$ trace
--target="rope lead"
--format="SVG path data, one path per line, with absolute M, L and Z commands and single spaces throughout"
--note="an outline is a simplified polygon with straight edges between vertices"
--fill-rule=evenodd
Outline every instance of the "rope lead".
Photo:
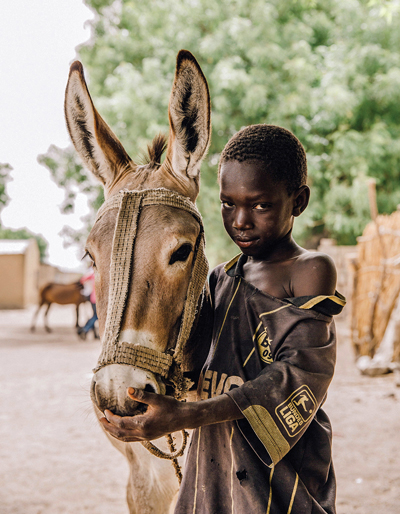
M 141 441 L 141 444 L 151 453 L 156 457 L 164 459 L 171 460 L 174 467 L 176 475 L 178 479 L 180 485 L 182 480 L 182 476 L 181 467 L 178 462 L 178 457 L 182 456 L 184 452 L 187 445 L 188 432 L 182 429 L 182 445 L 180 449 L 176 450 L 174 442 L 171 434 L 166 435 L 167 441 L 169 445 L 171 453 L 167 453 L 161 450 L 149 441 Z

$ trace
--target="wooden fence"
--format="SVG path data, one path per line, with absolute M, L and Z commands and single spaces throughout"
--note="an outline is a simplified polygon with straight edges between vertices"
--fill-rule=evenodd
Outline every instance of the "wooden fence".
M 380 215 L 367 225 L 362 236 L 358 238 L 357 257 L 351 260 L 352 274 L 353 274 L 351 326 L 352 341 L 356 352 L 356 356 L 374 356 L 381 343 L 400 292 L 400 210 L 388 215 Z M 396 354 L 400 350 L 398 341 L 395 345 Z

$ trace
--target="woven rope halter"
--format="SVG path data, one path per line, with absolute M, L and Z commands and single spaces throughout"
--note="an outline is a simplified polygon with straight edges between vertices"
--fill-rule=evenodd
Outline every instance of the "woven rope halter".
M 109 364 L 123 364 L 135 366 L 159 375 L 174 385 L 174 396 L 178 399 L 182 398 L 191 385 L 191 381 L 184 377 L 182 367 L 184 347 L 190 336 L 193 324 L 202 299 L 202 295 L 208 272 L 208 264 L 205 254 L 205 242 L 202 218 L 196 206 L 187 198 L 165 188 L 136 191 L 123 190 L 110 198 L 99 209 L 95 223 L 107 212 L 112 209 L 118 209 L 117 220 L 114 235 L 111 254 L 110 281 L 107 315 L 105 329 L 102 340 L 102 350 L 94 372 Z M 181 321 L 180 329 L 173 353 L 161 352 L 136 344 L 119 341 L 121 323 L 126 303 L 131 276 L 134 270 L 133 253 L 139 218 L 142 207 L 151 205 L 165 205 L 189 212 L 200 224 L 200 232 L 195 247 L 190 280 Z M 167 437 L 171 452 L 170 454 L 164 453 L 148 441 L 141 444 L 158 457 L 172 460 L 180 483 L 182 475 L 177 460 L 184 452 L 187 440 L 187 433 L 183 431 L 183 440 L 181 449 L 176 451 L 170 433 Z

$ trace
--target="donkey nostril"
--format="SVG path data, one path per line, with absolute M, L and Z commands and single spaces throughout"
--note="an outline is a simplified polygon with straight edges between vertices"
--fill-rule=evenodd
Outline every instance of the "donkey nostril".
M 156 391 L 154 387 L 149 384 L 146 384 L 145 389 L 144 387 L 144 391 L 154 393 L 156 393 Z

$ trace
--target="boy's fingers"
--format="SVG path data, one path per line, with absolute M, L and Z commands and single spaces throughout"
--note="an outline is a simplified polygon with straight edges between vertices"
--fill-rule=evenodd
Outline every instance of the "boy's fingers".
M 130 396 L 132 398 L 136 398 L 137 390 L 136 391 L 133 387 L 129 387 L 127 390 L 128 396 Z
M 126 428 L 132 428 L 132 426 L 128 426 L 133 424 L 129 422 L 132 418 L 121 417 L 121 416 L 115 414 L 108 410 L 104 411 L 105 418 L 109 424 L 113 425 L 117 427 L 125 429 Z
M 108 410 L 104 411 L 105 418 L 101 418 L 107 420 L 107 423 L 103 422 L 103 425 L 109 424 L 117 427 L 121 429 L 125 429 L 130 430 L 139 428 L 140 429 L 143 425 L 143 421 L 142 416 L 136 416 L 132 417 L 126 416 L 122 417 L 118 415 L 114 414 Z
M 127 393 L 130 398 L 141 403 L 147 404 L 150 405 L 156 403 L 158 395 L 155 393 L 150 393 L 141 389 L 135 389 L 131 387 L 127 388 Z
M 104 428 L 109 434 L 118 439 L 125 442 L 133 442 L 143 440 L 143 437 L 140 437 L 132 431 L 127 432 L 124 427 L 118 426 L 111 423 L 104 417 L 100 419 L 100 422 Z
M 120 422 L 122 419 L 121 417 L 115 414 L 108 410 L 104 410 L 104 415 L 106 419 L 108 422 L 113 424 L 119 426 Z

